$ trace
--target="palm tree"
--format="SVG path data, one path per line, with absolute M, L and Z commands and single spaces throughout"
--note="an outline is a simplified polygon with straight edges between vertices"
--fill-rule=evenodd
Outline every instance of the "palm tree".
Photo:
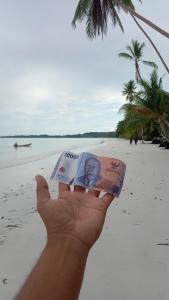
M 73 26 L 76 27 L 76 22 L 79 21 L 81 22 L 84 18 L 87 18 L 86 23 L 86 32 L 89 38 L 91 39 L 95 38 L 98 33 L 98 35 L 102 34 L 102 36 L 107 33 L 107 28 L 108 18 L 110 17 L 114 26 L 119 25 L 122 31 L 124 31 L 124 29 L 117 11 L 120 7 L 119 4 L 114 5 L 116 4 L 112 3 L 115 1 L 107 0 L 80 0 L 77 6 L 72 23 Z M 129 0 L 129 4 L 132 8 L 133 6 L 131 2 L 130 0 Z
M 132 98 L 132 102 L 125 104 L 120 108 L 120 111 L 123 111 L 125 115 L 123 126 L 124 130 L 124 134 L 132 134 L 136 130 L 141 130 L 142 139 L 143 141 L 143 135 L 145 128 L 152 132 L 154 129 L 154 127 L 157 132 L 157 124 L 160 129 L 161 134 L 165 139 L 169 141 L 169 93 L 162 89 L 162 77 L 158 79 L 158 75 L 156 69 L 151 73 L 150 82 L 142 79 L 139 82 L 141 89 L 137 92 L 134 91 L 134 97 Z M 127 93 L 127 89 L 125 89 L 126 95 Z
M 119 14 L 120 9 L 121 9 L 130 15 L 137 25 L 148 39 L 151 44 L 159 57 L 161 61 L 168 73 L 169 73 L 169 69 L 162 56 L 150 37 L 141 26 L 136 19 L 137 18 L 144 22 L 155 30 L 168 38 L 169 38 L 169 32 L 167 32 L 137 13 L 131 0 L 79 0 L 74 16 L 72 23 L 73 26 L 76 27 L 76 21 L 83 21 L 83 19 L 87 19 L 86 22 L 86 31 L 89 38 L 92 39 L 101 34 L 103 35 L 106 34 L 108 25 L 108 18 L 110 17 L 112 21 L 113 26 L 119 25 L 122 31 L 124 30 L 122 23 L 120 19 Z
M 169 93 L 163 90 L 162 87 L 162 78 L 159 79 L 156 71 L 154 70 L 151 75 L 150 80 L 149 82 L 145 80 L 141 79 L 139 83 L 141 87 L 141 89 L 137 97 L 136 103 L 132 110 L 136 112 L 151 119 L 159 125 L 161 129 L 161 133 L 169 142 Z
M 122 57 L 132 61 L 134 61 L 136 73 L 136 80 L 137 82 L 142 79 L 141 76 L 140 72 L 140 68 L 139 63 L 142 62 L 145 64 L 155 68 L 157 68 L 157 66 L 154 62 L 150 61 L 148 61 L 142 60 L 143 53 L 143 49 L 145 46 L 145 44 L 143 43 L 141 43 L 136 40 L 132 40 L 131 46 L 129 45 L 127 45 L 126 50 L 127 48 L 128 52 L 125 52 L 119 53 L 119 57 Z
M 143 33 L 146 37 L 152 46 L 158 56 L 167 72 L 168 73 L 169 73 L 169 69 L 161 54 L 156 46 L 148 34 L 143 28 L 133 15 L 131 15 L 132 18 L 139 28 Z
M 114 26 L 118 24 L 123 31 L 123 28 L 118 12 L 121 8 L 125 13 L 129 13 L 132 16 L 134 16 L 142 21 L 152 28 L 166 37 L 169 38 L 169 32 L 166 31 L 159 27 L 155 24 L 149 20 L 137 13 L 133 4 L 131 0 L 79 0 L 74 16 L 72 23 L 75 27 L 77 21 L 81 21 L 85 18 L 87 18 L 86 25 L 86 30 L 89 37 L 92 38 L 101 33 L 104 35 L 107 30 L 108 17 L 112 18 L 112 23 Z
M 145 116 L 134 110 L 134 109 L 136 106 L 137 105 L 130 103 L 126 103 L 128 104 L 125 104 L 121 107 L 119 112 L 121 112 L 121 110 L 124 114 L 124 120 L 122 131 L 123 129 L 122 135 L 125 137 L 129 138 L 132 136 L 139 136 L 142 138 L 142 142 L 143 144 L 144 129 L 148 127 L 152 126 L 150 118 L 147 116 Z
M 128 103 L 131 103 L 131 105 L 134 101 L 136 93 L 136 85 L 134 81 L 132 80 L 130 80 L 130 81 L 125 84 L 124 83 L 124 88 L 122 92 L 123 95 L 126 96 L 126 100 L 130 102 Z

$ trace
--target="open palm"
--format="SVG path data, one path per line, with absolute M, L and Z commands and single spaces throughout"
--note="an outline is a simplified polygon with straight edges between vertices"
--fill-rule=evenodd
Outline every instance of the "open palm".
M 99 236 L 102 230 L 106 214 L 107 209 L 114 197 L 110 194 L 105 194 L 103 197 L 99 198 L 99 193 L 96 191 L 85 192 L 85 190 L 79 187 L 75 187 L 75 191 L 73 192 L 69 190 L 69 186 L 64 184 L 59 184 L 59 198 L 54 200 L 51 199 L 49 192 L 48 185 L 45 179 L 41 176 L 36 176 L 37 184 L 38 210 L 42 218 L 47 230 L 48 238 L 54 238 L 60 235 L 68 235 L 81 241 L 90 248 Z

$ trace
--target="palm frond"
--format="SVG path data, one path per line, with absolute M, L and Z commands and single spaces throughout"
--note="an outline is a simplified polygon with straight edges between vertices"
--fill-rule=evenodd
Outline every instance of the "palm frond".
M 121 1 L 124 6 L 123 8 L 123 12 L 124 10 L 127 14 L 128 12 L 127 8 L 125 10 L 125 7 L 130 7 L 131 9 L 135 10 L 134 4 L 133 4 L 131 0 L 123 0 Z
M 76 21 L 80 21 L 80 22 L 86 17 L 87 17 L 88 14 L 90 10 L 92 5 L 92 1 L 90 0 L 80 0 L 75 11 L 75 12 L 72 22 L 72 26 L 75 27 L 76 27 Z
M 152 61 L 147 61 L 143 60 L 142 62 L 147 65 L 153 67 L 154 69 L 158 69 L 158 65 Z
M 127 45 L 126 48 L 130 53 L 134 58 L 135 56 L 134 49 L 129 45 Z
M 133 111 L 134 111 L 145 116 L 148 116 L 152 118 L 156 118 L 158 119 L 160 115 L 161 114 L 157 113 L 154 112 L 150 109 L 146 107 L 142 107 L 137 106 L 133 107 Z
M 74 16 L 72 22 L 73 27 L 77 27 L 76 26 L 77 21 L 82 21 L 86 18 L 86 32 L 90 39 L 94 38 L 97 35 L 105 35 L 107 32 L 108 24 L 108 20 L 110 16 L 113 26 L 119 25 L 119 26 L 123 32 L 124 30 L 122 23 L 118 14 L 118 10 L 123 9 L 121 8 L 121 4 L 117 1 L 113 0 L 79 0 Z M 134 7 L 131 0 L 120 0 L 126 5 L 134 9 Z
M 130 102 L 131 104 L 135 101 L 136 91 L 136 85 L 134 81 L 135 80 L 132 80 L 128 81 L 128 82 L 124 84 L 124 87 L 122 93 L 125 97 L 126 95 L 126 100 Z
M 123 104 L 119 110 L 119 112 L 123 112 L 128 114 L 129 113 L 133 111 L 134 105 L 129 103 L 125 103 L 127 104 Z
M 108 1 L 110 2 L 110 15 L 112 23 L 114 27 L 118 24 L 122 31 L 123 32 L 124 32 L 124 28 L 121 21 L 116 9 L 115 6 L 114 6 L 112 1 Z M 102 1 L 106 1 L 108 0 L 104 0 Z M 104 3 L 103 6 L 104 8 Z
M 139 42 L 138 45 L 141 51 L 142 51 L 145 46 L 145 45 L 144 41 L 143 43 L 140 44 Z
M 117 55 L 120 57 L 126 58 L 132 60 L 133 60 L 133 57 L 127 53 L 123 52 L 122 52 Z
M 138 40 L 132 40 L 132 47 L 135 58 L 139 59 L 138 60 L 142 57 L 143 53 L 143 49 L 145 46 L 145 44 L 143 43 L 138 42 Z

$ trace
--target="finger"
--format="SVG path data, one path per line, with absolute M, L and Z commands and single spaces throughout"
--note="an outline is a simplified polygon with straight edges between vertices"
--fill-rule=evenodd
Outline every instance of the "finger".
M 39 175 L 38 174 L 35 178 L 37 183 L 37 199 L 38 203 L 43 203 L 43 204 L 47 202 L 49 199 L 50 201 L 50 195 L 48 186 L 47 182 L 43 176 Z
M 89 190 L 89 192 L 88 192 L 91 196 L 98 197 L 99 197 L 100 193 L 100 191 L 94 190 Z
M 113 200 L 114 200 L 115 196 L 109 193 L 106 193 L 105 195 L 100 198 L 105 204 L 107 208 L 108 208 Z
M 74 187 L 74 191 L 80 192 L 84 193 L 85 192 L 85 188 L 80 186 L 75 185 Z
M 60 196 L 63 192 L 67 191 L 70 191 L 70 186 L 66 184 L 59 182 L 59 194 Z

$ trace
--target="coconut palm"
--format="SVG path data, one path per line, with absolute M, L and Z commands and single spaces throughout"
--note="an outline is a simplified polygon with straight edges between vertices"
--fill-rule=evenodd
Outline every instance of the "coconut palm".
M 131 103 L 132 104 L 135 98 L 136 92 L 136 85 L 134 81 L 132 80 L 128 81 L 125 85 L 124 83 L 124 88 L 122 92 L 123 95 L 126 96 L 126 100 L 130 102 L 128 103 Z
M 169 136 L 169 93 L 163 90 L 162 85 L 162 78 L 159 79 L 158 76 L 157 72 L 154 70 L 151 75 L 150 80 L 150 81 L 143 80 L 143 79 L 139 82 L 141 89 L 137 97 L 136 103 L 134 107 L 133 106 L 133 111 L 134 111 L 140 114 L 148 117 L 158 123 L 161 129 L 161 132 L 164 137 L 168 140 Z
M 115 4 L 114 5 L 114 1 L 108 0 L 80 0 L 77 6 L 72 23 L 72 25 L 76 27 L 76 22 L 79 21 L 81 22 L 85 17 L 86 19 L 86 32 L 89 38 L 93 39 L 97 35 L 103 34 L 102 35 L 102 36 L 107 33 L 108 18 L 110 17 L 112 21 L 113 26 L 119 25 L 122 31 L 124 31 L 124 29 L 117 11 L 120 7 L 119 3 Z M 127 4 L 133 8 L 133 5 L 131 1 L 129 0 Z
M 132 102 L 123 105 L 120 109 L 120 111 L 123 111 L 125 116 L 124 120 L 125 122 L 123 125 L 125 135 L 126 133 L 130 134 L 136 130 L 142 130 L 142 138 L 145 128 L 147 128 L 151 131 L 153 131 L 154 127 L 157 131 L 157 125 L 159 126 L 162 136 L 169 141 L 169 93 L 165 91 L 162 87 L 162 77 L 158 79 L 158 75 L 156 70 L 154 70 L 151 75 L 150 80 L 148 81 L 141 79 L 139 82 L 140 88 L 139 92 L 135 93 Z
M 136 80 L 137 82 L 142 79 L 141 76 L 140 72 L 140 68 L 139 63 L 142 62 L 145 64 L 155 68 L 157 68 L 157 66 L 154 62 L 150 61 L 148 61 L 142 60 L 143 54 L 143 49 L 145 46 L 145 44 L 143 43 L 141 43 L 136 40 L 132 40 L 131 46 L 129 45 L 127 45 L 126 50 L 127 48 L 128 52 L 123 52 L 119 53 L 119 57 L 122 57 L 127 59 L 133 61 L 135 65 L 136 75 Z
M 124 30 L 119 14 L 120 9 L 121 9 L 130 15 L 149 41 L 158 55 L 166 70 L 169 74 L 169 69 L 162 56 L 150 37 L 141 26 L 136 19 L 137 18 L 144 22 L 155 30 L 162 34 L 168 38 L 169 38 L 169 32 L 167 32 L 137 13 L 131 0 L 79 0 L 74 16 L 72 23 L 73 26 L 76 27 L 76 21 L 83 21 L 83 19 L 86 19 L 86 30 L 88 37 L 92 39 L 101 34 L 103 35 L 106 34 L 108 26 L 108 20 L 110 16 L 113 26 L 119 25 L 122 31 Z
M 86 18 L 87 19 L 86 24 L 86 31 L 89 37 L 92 38 L 101 33 L 103 35 L 106 33 L 107 29 L 108 18 L 111 17 L 113 25 L 119 25 L 123 31 L 123 27 L 118 12 L 121 10 L 139 19 L 155 30 L 168 38 L 169 38 L 169 32 L 166 31 L 159 27 L 155 24 L 149 20 L 137 13 L 133 4 L 132 0 L 79 0 L 74 16 L 72 23 L 75 27 L 77 21 L 81 21 Z
M 151 137 L 157 136 L 159 133 L 157 126 L 154 121 L 149 119 L 149 118 L 139 114 L 132 114 L 126 118 L 118 123 L 116 133 L 118 138 L 119 137 L 123 137 L 128 138 L 137 136 L 142 139 L 142 141 L 143 143 L 144 135 Z
M 126 103 L 128 104 L 124 104 L 120 109 L 121 110 L 119 111 L 124 113 L 123 133 L 123 136 L 128 138 L 132 136 L 138 136 L 142 138 L 142 142 L 143 144 L 144 133 L 144 129 L 150 126 L 152 120 L 147 116 L 145 116 L 136 111 L 135 110 L 136 105 L 131 103 Z
M 160 52 L 154 43 L 151 38 L 148 34 L 143 28 L 133 15 L 131 15 L 132 18 L 142 32 L 146 37 L 152 46 L 158 56 L 167 72 L 168 73 L 169 73 L 169 69 Z
M 119 121 L 117 125 L 116 132 L 116 137 L 123 137 L 124 136 L 125 124 L 125 119 L 120 121 Z

